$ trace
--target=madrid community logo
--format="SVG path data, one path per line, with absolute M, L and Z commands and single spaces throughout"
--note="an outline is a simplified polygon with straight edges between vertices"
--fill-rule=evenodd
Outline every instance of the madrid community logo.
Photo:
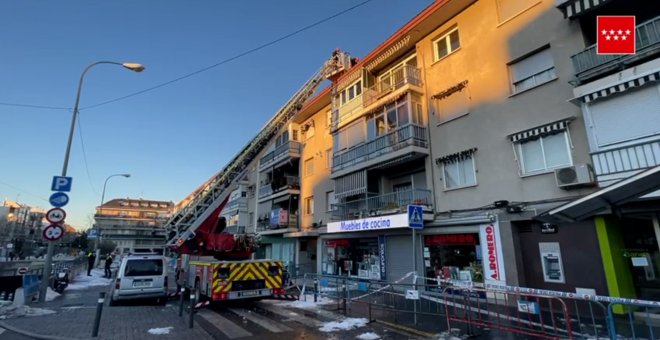
M 635 16 L 597 16 L 597 23 L 598 36 L 597 41 L 597 54 L 622 55 L 631 54 L 635 54 Z

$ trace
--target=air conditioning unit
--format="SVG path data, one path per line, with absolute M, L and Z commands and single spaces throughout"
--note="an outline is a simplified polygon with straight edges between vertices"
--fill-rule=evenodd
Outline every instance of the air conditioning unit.
M 572 166 L 556 169 L 555 174 L 556 181 L 559 188 L 566 189 L 583 186 L 590 186 L 595 184 L 592 167 L 587 164 L 577 164 Z

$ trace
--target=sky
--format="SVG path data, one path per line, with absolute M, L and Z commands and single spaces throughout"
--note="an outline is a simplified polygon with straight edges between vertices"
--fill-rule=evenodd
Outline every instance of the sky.
M 105 200 L 128 197 L 178 202 L 222 168 L 258 131 L 266 122 L 320 67 L 336 47 L 362 58 L 433 1 L 429 0 L 332 0 L 328 1 L 286 0 L 221 1 L 213 0 L 184 1 L 180 0 L 75 0 L 43 1 L 0 1 L 0 164 L 0 198 L 48 209 L 52 177 L 61 174 L 78 83 L 85 67 L 97 61 L 134 62 L 143 64 L 147 69 L 139 74 L 109 63 L 96 65 L 85 75 L 67 175 L 74 178 L 65 221 L 80 230 L 92 227 L 94 210 L 100 203 L 105 180 L 109 175 L 127 173 L 131 178 L 113 177 L 106 183 Z M 223 61 L 283 37 L 351 8 L 355 8 L 283 40 L 228 62 Z

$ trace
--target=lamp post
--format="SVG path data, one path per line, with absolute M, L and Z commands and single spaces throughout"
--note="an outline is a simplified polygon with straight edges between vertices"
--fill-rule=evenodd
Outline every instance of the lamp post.
M 128 178 L 132 175 L 129 174 L 114 174 L 107 177 L 104 183 L 102 194 L 101 202 L 99 208 L 99 214 L 98 212 L 99 217 L 102 217 L 102 208 L 104 201 L 104 197 L 108 180 L 113 177 L 121 176 L 127 178 Z M 95 261 L 94 266 L 96 266 L 99 260 L 100 251 L 99 244 L 100 232 L 100 228 L 97 222 L 97 234 L 95 240 L 95 253 L 96 257 Z
M 122 63 L 110 61 L 100 61 L 88 65 L 83 71 L 80 77 L 75 104 L 73 110 L 73 114 L 70 127 L 61 176 L 66 177 L 69 159 L 76 120 L 78 115 L 80 98 L 84 77 L 88 70 L 94 66 L 101 64 L 112 64 L 121 66 L 135 72 L 142 72 L 145 68 L 143 65 L 135 63 Z M 46 256 L 40 287 L 39 301 L 44 303 L 49 282 L 50 275 L 52 268 L 52 260 L 54 249 L 53 241 L 48 241 L 47 255 Z

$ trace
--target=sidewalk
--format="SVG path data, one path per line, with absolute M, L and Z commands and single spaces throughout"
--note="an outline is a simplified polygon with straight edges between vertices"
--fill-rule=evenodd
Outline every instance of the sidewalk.
M 23 309 L 35 313 L 35 316 L 22 316 L 23 312 L 5 314 L 6 319 L 0 321 L 0 326 L 25 335 L 39 339 L 91 339 L 99 292 L 108 291 L 111 280 L 102 278 L 103 270 L 93 270 L 93 277 L 80 276 L 65 290 L 64 294 L 44 303 L 34 303 Z M 201 340 L 212 339 L 196 322 L 192 330 L 187 327 L 187 313 L 182 317 L 178 317 L 178 308 L 174 300 L 166 306 L 157 306 L 148 302 L 140 303 L 128 303 L 122 306 L 114 307 L 109 307 L 106 299 L 101 320 L 98 339 L 137 339 L 142 340 L 151 338 L 174 339 L 179 339 L 183 338 Z

